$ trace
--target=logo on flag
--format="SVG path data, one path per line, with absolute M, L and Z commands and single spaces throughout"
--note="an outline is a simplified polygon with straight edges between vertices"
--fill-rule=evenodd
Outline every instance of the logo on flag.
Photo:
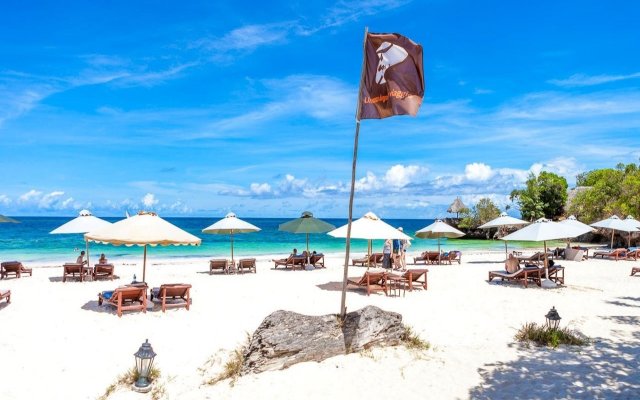
M 360 112 L 359 119 L 379 119 L 397 115 L 416 115 L 421 104 L 424 93 L 424 83 L 422 47 L 404 36 L 396 34 L 380 34 L 368 33 L 365 42 L 365 56 L 363 81 L 361 85 Z

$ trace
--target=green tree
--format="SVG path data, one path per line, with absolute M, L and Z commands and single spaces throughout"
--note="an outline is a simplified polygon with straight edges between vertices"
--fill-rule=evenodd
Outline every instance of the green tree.
M 510 195 L 510 199 L 518 203 L 523 218 L 531 221 L 543 217 L 554 219 L 560 216 L 564 213 L 564 208 L 567 198 L 567 191 L 568 185 L 565 178 L 553 173 L 543 171 L 537 176 L 531 172 L 528 178 L 524 189 L 513 190 Z
M 500 210 L 490 198 L 481 198 L 476 205 L 473 206 L 472 209 L 464 209 L 461 215 L 462 217 L 459 226 L 460 228 L 473 229 L 499 216 L 500 214 Z
M 621 198 L 623 183 L 625 176 L 624 166 L 619 166 L 615 169 L 610 168 L 594 170 L 582 174 L 577 177 L 577 182 L 578 186 L 586 186 L 588 189 L 578 193 L 572 201 L 568 211 L 586 221 L 592 222 L 606 217 L 612 214 L 621 212 Z

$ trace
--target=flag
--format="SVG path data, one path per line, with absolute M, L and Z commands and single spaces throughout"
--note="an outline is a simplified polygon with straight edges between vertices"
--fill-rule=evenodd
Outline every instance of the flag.
M 381 119 L 396 115 L 416 115 L 421 104 L 424 93 L 423 55 L 422 46 L 405 37 L 398 34 L 385 34 L 367 33 L 365 43 L 363 81 L 361 82 L 359 119 Z

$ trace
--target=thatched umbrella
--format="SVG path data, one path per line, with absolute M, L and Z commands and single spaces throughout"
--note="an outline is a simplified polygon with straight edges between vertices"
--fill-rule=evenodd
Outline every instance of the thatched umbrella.
M 459 218 L 459 213 L 463 211 L 462 210 L 467 208 L 458 196 L 456 198 L 446 211 L 449 213 L 456 213 L 456 218 Z

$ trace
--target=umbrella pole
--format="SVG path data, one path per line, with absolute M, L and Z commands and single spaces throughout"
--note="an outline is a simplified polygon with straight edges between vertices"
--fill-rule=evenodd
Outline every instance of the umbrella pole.
M 233 231 L 231 231 L 231 255 L 232 267 L 234 264 L 234 246 Z
M 545 253 L 544 260 L 545 278 L 546 279 L 548 279 L 548 257 L 547 250 L 546 241 L 543 242 L 544 248 L 544 255 Z
M 86 248 L 87 260 L 87 267 L 90 267 L 90 263 L 89 248 L 89 244 L 88 240 L 85 239 Z M 82 271 L 80 277 L 81 275 L 81 282 L 83 279 L 84 271 Z
M 372 241 L 370 240 L 368 240 L 367 245 L 367 270 L 369 269 L 371 260 L 371 249 Z
M 439 252 L 438 261 L 438 265 L 441 265 L 441 258 L 440 241 L 440 234 L 438 237 L 438 254 Z
M 307 254 L 309 254 L 309 233 L 307 233 L 306 236 L 306 240 Z
M 147 245 L 144 245 L 143 262 L 143 278 L 142 282 L 146 283 L 146 267 L 147 249 Z
M 615 231 L 615 229 L 612 229 L 611 244 L 611 250 L 613 250 L 613 242 Z
M 507 241 L 505 241 L 505 255 L 507 261 L 508 258 L 508 254 Z

